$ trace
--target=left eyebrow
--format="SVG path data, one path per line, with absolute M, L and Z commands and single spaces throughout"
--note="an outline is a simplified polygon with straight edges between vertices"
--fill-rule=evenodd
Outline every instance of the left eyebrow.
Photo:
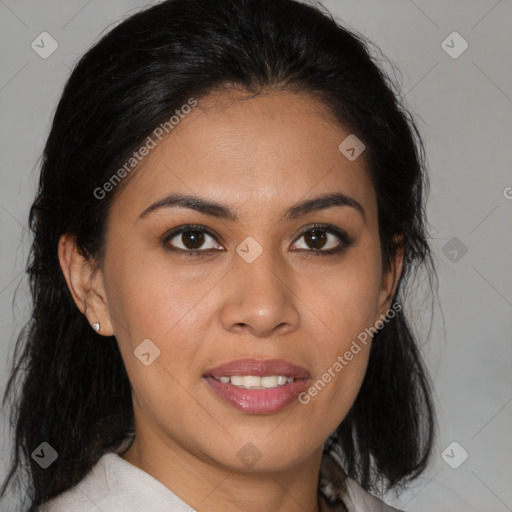
M 225 205 L 193 195 L 172 194 L 148 206 L 139 216 L 139 218 L 145 217 L 153 211 L 163 208 L 179 207 L 192 209 L 217 218 L 222 218 L 237 222 L 239 218 L 237 212 Z M 323 195 L 302 201 L 288 208 L 282 215 L 281 220 L 292 220 L 312 212 L 334 207 L 351 207 L 357 210 L 366 222 L 366 217 L 365 210 L 358 201 L 353 198 L 342 193 L 334 193 Z
M 315 198 L 305 200 L 300 202 L 286 210 L 282 217 L 282 220 L 292 220 L 308 213 L 333 207 L 351 207 L 357 210 L 361 214 L 366 224 L 366 214 L 364 209 L 360 203 L 355 199 L 342 193 L 333 193 L 319 196 Z

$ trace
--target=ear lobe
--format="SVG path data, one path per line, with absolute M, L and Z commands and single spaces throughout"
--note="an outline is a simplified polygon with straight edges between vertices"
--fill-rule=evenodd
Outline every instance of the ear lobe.
M 381 288 L 379 296 L 379 307 L 378 309 L 379 315 L 385 315 L 391 306 L 391 301 L 395 294 L 401 274 L 402 274 L 404 250 L 403 235 L 395 235 L 395 252 L 389 264 L 387 269 L 382 278 Z
M 108 304 L 103 284 L 103 276 L 101 271 L 94 260 L 87 258 L 79 252 L 75 237 L 69 234 L 65 234 L 60 237 L 58 247 L 58 256 L 60 266 L 73 299 L 78 308 L 86 317 L 91 327 L 96 321 L 100 323 L 102 335 L 111 336 L 113 332 L 108 309 Z

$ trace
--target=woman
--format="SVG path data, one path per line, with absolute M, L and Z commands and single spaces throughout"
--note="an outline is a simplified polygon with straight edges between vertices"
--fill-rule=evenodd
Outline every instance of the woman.
M 29 216 L 34 239 L 28 268 L 34 301 L 31 321 L 21 336 L 6 399 L 20 380 L 21 396 L 13 401 L 15 416 L 15 455 L 8 482 L 28 462 L 30 478 L 24 508 L 30 511 L 304 511 L 394 511 L 376 496 L 416 477 L 427 467 L 433 441 L 434 422 L 428 379 L 404 311 L 403 299 L 408 278 L 423 268 L 434 278 L 424 212 L 427 179 L 421 141 L 414 123 L 385 74 L 374 63 L 362 38 L 346 30 L 320 9 L 290 0 L 168 0 L 126 19 L 89 50 L 74 69 L 57 108 L 45 151 L 38 193 Z

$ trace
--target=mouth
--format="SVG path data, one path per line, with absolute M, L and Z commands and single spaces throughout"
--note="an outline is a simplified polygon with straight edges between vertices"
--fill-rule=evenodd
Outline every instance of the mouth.
M 222 399 L 234 408 L 249 414 L 270 414 L 278 412 L 296 400 L 298 396 L 306 387 L 310 379 L 310 374 L 307 369 L 293 364 L 281 359 L 261 360 L 248 358 L 232 361 L 206 371 L 203 377 L 213 391 Z

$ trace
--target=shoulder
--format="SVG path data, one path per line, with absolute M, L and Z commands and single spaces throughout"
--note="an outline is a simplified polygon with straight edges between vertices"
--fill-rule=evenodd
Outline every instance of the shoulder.
M 385 503 L 381 500 L 367 492 L 354 480 L 347 478 L 346 480 L 347 496 L 347 506 L 349 512 L 404 512 L 390 506 Z
M 98 508 L 96 504 L 100 499 L 103 499 L 108 490 L 108 454 L 104 454 L 99 460 L 93 468 L 79 484 L 75 486 L 44 504 L 38 509 L 38 512 L 63 512 L 67 510 L 74 512 L 97 512 Z
M 340 462 L 332 453 L 324 452 L 321 467 L 319 481 L 319 490 L 326 500 L 325 512 L 343 511 L 348 512 L 404 512 L 390 506 L 366 491 L 354 480 L 348 477 L 343 470 Z
M 107 453 L 102 456 L 94 467 L 79 484 L 54 498 L 40 507 L 37 512 L 96 512 L 103 510 L 110 512 L 139 512 L 143 510 L 154 512 L 166 511 L 181 512 L 188 512 L 191 508 L 182 501 L 171 491 L 152 476 L 126 461 L 116 453 Z

